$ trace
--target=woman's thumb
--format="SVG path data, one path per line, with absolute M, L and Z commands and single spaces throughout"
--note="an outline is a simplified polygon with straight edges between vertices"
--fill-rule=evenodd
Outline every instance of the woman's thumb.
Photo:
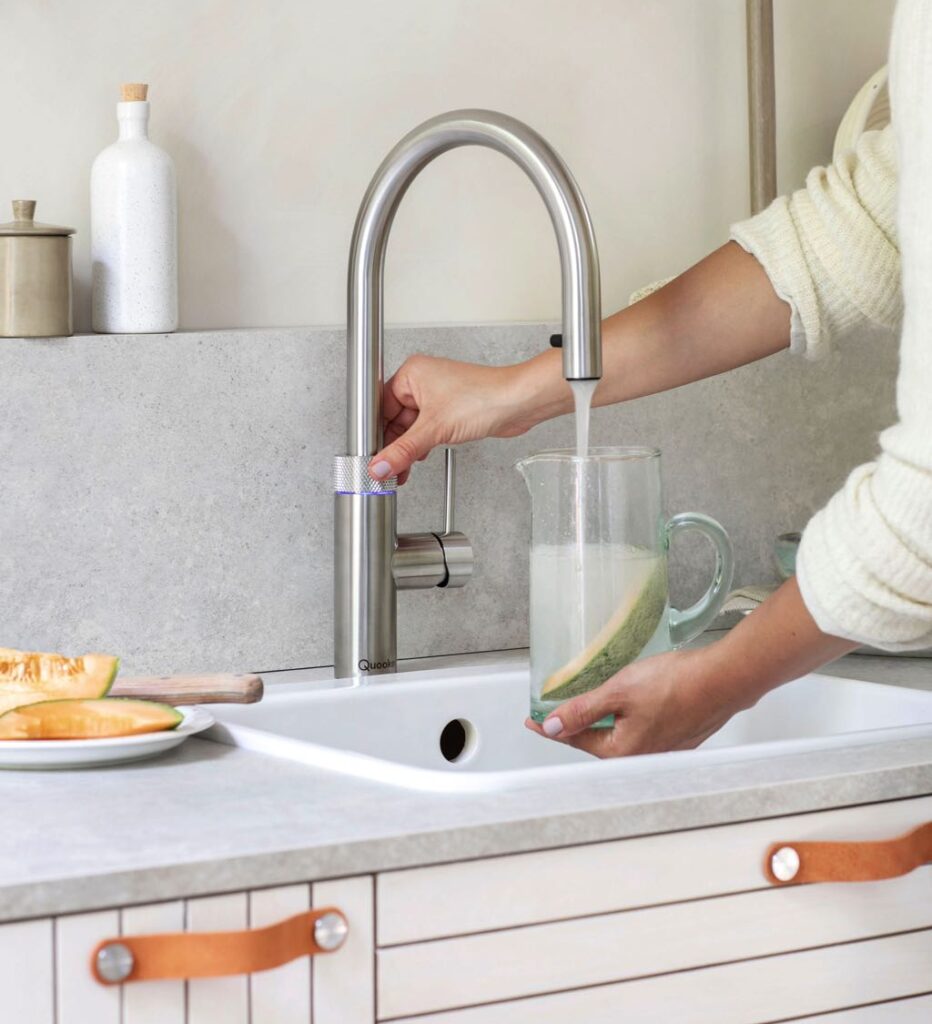
M 410 469 L 413 463 L 427 455 L 436 444 L 432 430 L 418 418 L 401 436 L 384 448 L 371 459 L 368 468 L 370 475 L 375 479 L 381 480 L 393 476 L 398 476 Z
M 543 733 L 552 738 L 561 738 L 571 736 L 591 726 L 613 711 L 611 695 L 607 686 L 603 685 L 591 691 L 566 701 L 547 717 L 542 725 Z

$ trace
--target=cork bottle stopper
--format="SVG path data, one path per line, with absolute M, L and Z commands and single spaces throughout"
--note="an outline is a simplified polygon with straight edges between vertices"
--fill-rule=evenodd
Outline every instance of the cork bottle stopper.
M 36 205 L 36 200 L 13 200 L 12 205 L 15 221 L 19 222 L 23 221 L 28 222 L 33 222 Z
M 121 100 L 124 102 L 137 101 L 145 101 L 147 98 L 148 85 L 143 83 L 126 83 L 121 85 L 120 89 L 121 93 Z

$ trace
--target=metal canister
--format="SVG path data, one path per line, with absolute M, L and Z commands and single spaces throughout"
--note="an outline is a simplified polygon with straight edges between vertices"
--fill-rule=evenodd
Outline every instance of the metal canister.
M 38 337 L 67 336 L 73 333 L 71 236 L 75 229 L 34 222 L 35 204 L 34 200 L 13 200 L 14 221 L 0 225 L 0 337 Z

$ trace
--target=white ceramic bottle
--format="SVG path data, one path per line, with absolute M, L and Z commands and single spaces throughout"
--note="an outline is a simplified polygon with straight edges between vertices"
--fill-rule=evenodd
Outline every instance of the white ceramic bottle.
M 100 153 L 92 164 L 91 179 L 92 322 L 94 331 L 105 333 L 158 333 L 174 331 L 178 327 L 177 268 L 177 204 L 174 165 L 168 154 L 148 140 L 149 107 L 146 84 L 122 85 L 121 100 L 117 105 L 119 139 Z

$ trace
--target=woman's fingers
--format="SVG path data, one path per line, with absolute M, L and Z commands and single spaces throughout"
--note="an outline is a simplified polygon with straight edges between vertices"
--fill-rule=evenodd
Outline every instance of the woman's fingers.
M 616 724 L 615 728 L 588 729 L 574 735 L 559 735 L 553 738 L 564 745 L 573 747 L 600 758 L 614 757 L 623 755 L 626 751 L 622 749 L 620 730 Z M 545 738 L 549 738 L 539 724 L 528 718 L 525 722 L 525 726 L 531 731 Z
M 389 444 L 373 457 L 368 466 L 369 472 L 372 477 L 379 480 L 392 476 L 400 476 L 411 468 L 414 462 L 425 457 L 438 442 L 435 427 L 419 415 L 409 428 L 399 435 Z
M 382 393 L 382 418 L 387 422 L 395 419 L 405 407 L 404 396 L 408 395 L 409 391 L 400 375 L 400 371 L 392 376 L 383 386 Z
M 417 413 L 413 410 L 405 410 L 404 412 L 391 421 L 385 423 L 384 429 L 383 448 L 395 441 L 406 432 L 417 419 Z

